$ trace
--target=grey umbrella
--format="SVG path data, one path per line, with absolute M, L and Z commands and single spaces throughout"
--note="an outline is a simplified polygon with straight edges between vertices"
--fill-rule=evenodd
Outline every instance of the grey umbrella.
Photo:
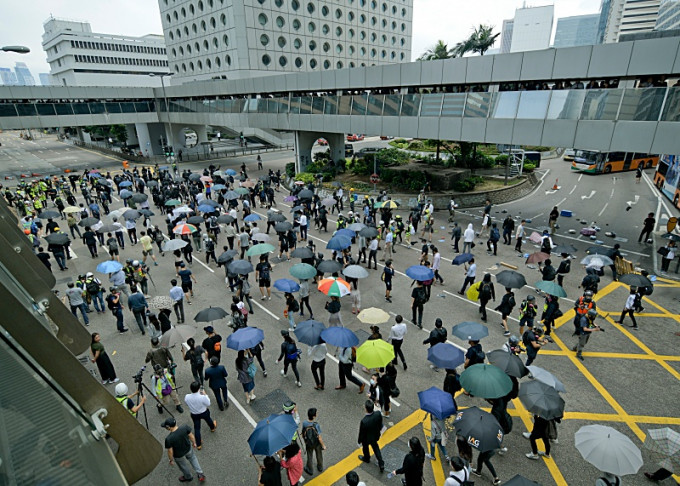
M 49 244 L 60 245 L 64 245 L 71 241 L 67 234 L 63 233 L 54 233 L 45 237 L 45 239 Z
M 547 420 L 549 420 L 563 416 L 565 403 L 556 389 L 538 380 L 537 380 L 522 383 L 519 390 L 519 398 L 523 405 L 531 412 Z
M 193 173 L 189 175 L 189 180 L 193 182 L 196 182 L 200 181 L 201 175 L 197 173 Z
M 366 278 L 369 276 L 369 272 L 363 267 L 359 265 L 349 265 L 342 270 L 342 272 L 346 277 L 360 279 Z
M 98 223 L 99 221 L 98 219 L 90 217 L 81 220 L 78 224 L 78 225 L 82 227 L 86 227 L 94 225 Z
M 342 264 L 334 260 L 323 260 L 316 267 L 318 271 L 325 273 L 336 273 L 342 270 Z
M 141 217 L 140 213 L 136 210 L 132 209 L 127 209 L 122 215 L 124 219 L 129 220 L 135 220 Z
M 217 202 L 213 200 L 209 199 L 204 199 L 199 203 L 202 205 L 208 205 L 214 207 L 212 208 L 216 208 L 220 206 L 221 205 Z
M 312 258 L 314 257 L 314 253 L 310 248 L 306 247 L 298 247 L 300 248 L 296 248 L 292 253 L 291 251 L 291 257 L 295 258 L 308 259 Z
M 53 219 L 58 218 L 62 215 L 57 211 L 51 210 L 46 210 L 48 211 L 43 211 L 37 216 L 41 219 Z
M 237 192 L 230 190 L 229 192 L 228 190 L 224 196 L 224 198 L 227 200 L 235 200 L 239 198 L 240 196 Z
M 220 224 L 230 224 L 234 222 L 235 218 L 228 214 L 223 214 L 219 216 L 218 215 L 217 222 Z
M 372 238 L 378 235 L 378 230 L 374 227 L 369 227 L 371 226 L 363 228 L 359 231 L 359 235 L 368 238 Z
M 154 180 L 151 180 L 147 182 L 147 186 L 151 187 L 155 187 L 159 185 L 158 181 Z
M 307 189 L 300 191 L 297 195 L 297 197 L 301 200 L 306 200 L 311 199 L 315 196 L 314 195 L 313 191 Z
M 569 254 L 569 255 L 573 254 L 577 252 L 577 249 L 570 245 L 559 245 L 553 248 L 552 249 L 552 253 L 559 254 Z
M 286 217 L 286 216 L 280 213 L 271 213 L 269 214 L 268 215 L 268 220 L 274 222 L 285 222 L 287 218 Z
M 359 232 L 363 229 L 367 227 L 365 224 L 357 222 L 350 225 L 347 228 L 350 230 L 358 233 Z
M 532 365 L 527 367 L 531 375 L 530 377 L 545 384 L 554 388 L 559 392 L 566 392 L 566 388 L 560 380 L 551 373 L 544 369 L 537 366 Z
M 452 327 L 452 334 L 461 339 L 467 341 L 478 341 L 485 337 L 489 334 L 487 327 L 479 323 L 466 321 Z
M 680 242 L 680 235 L 679 235 L 672 233 L 666 233 L 661 236 L 662 238 L 671 240 L 676 242 Z
M 223 263 L 221 264 L 227 263 L 233 260 L 234 257 L 238 254 L 238 250 L 227 250 L 218 256 L 217 261 L 219 263 Z
M 253 272 L 253 267 L 251 263 L 246 260 L 236 260 L 229 263 L 228 269 L 231 273 L 239 275 L 244 275 Z
M 586 249 L 586 254 L 595 254 L 604 255 L 611 258 L 615 251 L 613 248 L 609 248 L 601 246 L 591 246 Z
M 285 221 L 283 222 L 276 223 L 274 227 L 275 231 L 280 232 L 285 232 L 290 230 L 294 227 L 293 226 L 290 222 Z
M 487 353 L 487 358 L 489 363 L 501 369 L 509 376 L 521 378 L 529 373 L 529 372 L 518 356 L 512 353 L 509 353 L 501 349 L 498 349 Z
M 178 250 L 186 246 L 187 246 L 188 242 L 184 240 L 180 239 L 173 239 L 167 241 L 162 245 L 163 251 L 169 251 L 167 252 Z
M 162 335 L 160 342 L 161 346 L 170 347 L 185 342 L 190 338 L 194 336 L 196 332 L 196 328 L 188 325 L 179 325 L 173 327 Z
M 198 225 L 202 224 L 205 220 L 202 216 L 192 216 L 187 219 L 187 223 L 194 225 Z
M 489 413 L 482 410 L 475 406 L 459 411 L 454 420 L 454 425 L 457 434 L 464 438 L 473 447 L 482 452 L 493 450 L 500 448 L 504 437 L 502 429 L 496 418 Z
M 142 203 L 148 200 L 148 195 L 140 193 L 136 193 L 131 196 L 132 200 L 137 203 Z
M 521 273 L 511 270 L 506 270 L 499 272 L 496 276 L 496 280 L 499 284 L 504 286 L 504 287 L 517 289 L 521 288 L 527 284 L 525 277 Z
M 118 227 L 110 224 L 108 225 L 104 225 L 95 231 L 99 233 L 105 233 L 114 232 L 118 230 Z
M 263 242 L 267 242 L 271 239 L 269 235 L 262 233 L 256 233 L 251 237 L 253 241 Z
M 304 208 L 303 206 L 296 206 L 292 208 L 291 208 L 290 212 L 292 213 L 297 212 L 301 212 L 305 209 Z
M 147 209 L 142 209 L 138 210 L 139 213 L 145 216 L 150 217 L 156 215 L 151 210 Z

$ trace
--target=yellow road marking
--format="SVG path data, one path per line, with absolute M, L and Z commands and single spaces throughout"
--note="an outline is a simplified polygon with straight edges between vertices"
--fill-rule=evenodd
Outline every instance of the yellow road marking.
M 589 352 L 583 351 L 583 357 L 607 358 L 622 359 L 645 360 L 658 360 L 675 362 L 676 361 L 680 361 L 680 356 L 662 355 L 653 355 L 638 353 L 626 353 L 594 352 Z M 541 355 L 566 356 L 570 355 L 573 351 L 548 350 L 542 349 L 540 352 Z
M 441 457 L 438 447 L 434 447 L 434 456 L 437 461 L 433 461 L 426 459 L 426 462 L 431 462 L 435 485 L 439 485 L 444 483 L 446 479 L 444 469 L 449 465 L 444 463 L 445 459 Z M 431 435 L 431 421 L 429 413 L 423 422 L 423 429 L 426 439 Z M 426 452 L 429 444 L 425 444 Z
M 77 149 L 89 152 L 100 156 L 103 157 L 109 158 L 109 159 L 122 162 L 123 159 L 115 157 L 110 156 L 105 154 L 88 149 L 74 145 L 73 144 L 73 148 L 77 148 Z

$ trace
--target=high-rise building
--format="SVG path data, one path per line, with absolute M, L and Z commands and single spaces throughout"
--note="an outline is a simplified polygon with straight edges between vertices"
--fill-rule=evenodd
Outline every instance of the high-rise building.
M 662 0 L 659 7 L 659 11 L 654 30 L 671 30 L 680 29 L 680 0 Z
M 511 47 L 509 52 L 521 52 L 535 50 L 547 49 L 550 45 L 554 16 L 554 6 L 551 5 L 536 7 L 528 7 L 516 9 L 513 23 Z
M 2 81 L 2 85 L 9 86 L 13 85 L 17 85 L 17 78 L 15 73 L 9 68 L 0 67 L 0 80 Z
M 325 70 L 405 62 L 410 61 L 413 8 L 413 0 L 349 0 L 345 1 L 315 0 L 159 0 L 161 14 L 171 71 L 175 73 L 172 81 L 217 78 L 245 78 L 276 73 Z
M 500 53 L 509 53 L 511 48 L 513 32 L 514 19 L 503 19 L 501 38 L 500 47 Z
M 48 73 L 39 73 L 40 84 L 43 86 L 48 86 L 52 84 L 50 74 Z
M 93 33 L 88 22 L 66 20 L 50 17 L 44 24 L 44 30 L 42 46 L 47 55 L 53 84 L 68 86 L 126 86 L 153 87 L 160 86 L 160 79 L 157 75 L 170 73 L 163 36 L 151 34 L 139 37 L 110 34 Z
M 598 23 L 598 30 L 596 39 L 596 43 L 600 44 L 604 43 L 605 34 L 607 26 L 609 16 L 612 5 L 613 0 L 602 0 L 600 8 L 600 11 Z
M 584 15 L 568 17 L 558 19 L 553 46 L 554 48 L 567 47 L 572 47 L 584 45 L 592 45 L 597 43 L 598 26 L 600 18 L 600 14 L 593 14 L 589 15 Z
M 31 72 L 26 63 L 22 62 L 16 62 L 15 67 L 15 71 L 18 85 L 31 86 L 35 86 L 35 81 L 33 76 Z
M 650 32 L 654 29 L 659 12 L 660 0 L 611 0 L 607 14 L 606 26 L 604 30 L 603 43 L 610 43 L 618 42 L 621 35 Z

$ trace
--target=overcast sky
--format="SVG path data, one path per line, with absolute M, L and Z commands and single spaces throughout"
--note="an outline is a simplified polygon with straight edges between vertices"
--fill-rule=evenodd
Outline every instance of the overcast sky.
M 16 61 L 26 61 L 38 83 L 38 74 L 50 70 L 40 43 L 43 32 L 42 23 L 52 15 L 56 17 L 89 21 L 94 32 L 140 36 L 149 33 L 162 34 L 158 4 L 156 0 L 118 0 L 108 3 L 97 0 L 29 0 L 26 2 L 4 2 L 2 10 L 2 27 L 0 31 L 0 45 L 19 44 L 29 46 L 32 53 L 25 55 L 0 52 L 0 67 L 13 67 Z M 493 25 L 500 32 L 503 19 L 514 17 L 515 8 L 523 6 L 523 0 L 414 0 L 413 60 L 440 38 L 452 46 L 469 35 L 473 27 L 481 23 Z M 555 0 L 555 18 L 598 12 L 601 0 Z M 533 6 L 547 5 L 551 2 L 538 0 L 527 4 Z

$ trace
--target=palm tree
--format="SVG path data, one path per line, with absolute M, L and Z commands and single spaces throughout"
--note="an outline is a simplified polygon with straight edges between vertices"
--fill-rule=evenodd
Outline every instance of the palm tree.
M 436 44 L 428 50 L 417 59 L 419 61 L 424 61 L 444 59 L 448 59 L 456 56 L 453 49 L 449 49 L 447 44 L 442 40 L 438 40 Z
M 471 34 L 467 39 L 457 43 L 453 50 L 457 56 L 462 56 L 470 52 L 483 55 L 495 42 L 500 33 L 493 34 L 493 26 L 489 26 L 480 24 Z

